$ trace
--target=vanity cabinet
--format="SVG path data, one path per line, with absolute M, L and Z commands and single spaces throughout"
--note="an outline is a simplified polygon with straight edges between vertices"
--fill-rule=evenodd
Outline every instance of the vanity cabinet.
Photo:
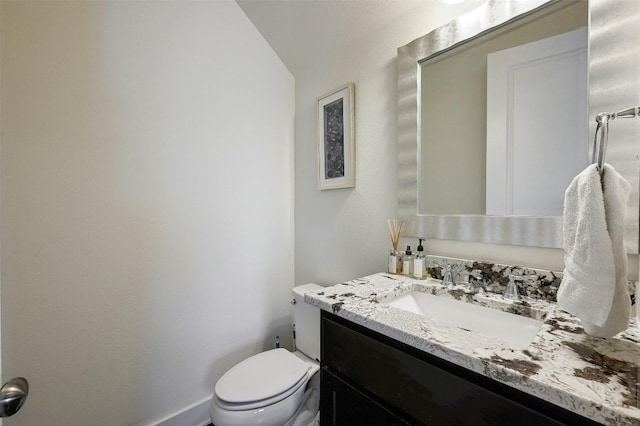
M 449 425 L 533 425 L 537 426 L 571 424 L 590 425 L 595 423 L 588 419 L 461 367 L 419 350 L 327 312 L 323 310 L 321 325 L 321 349 L 322 355 L 321 384 L 321 426 L 331 426 Z

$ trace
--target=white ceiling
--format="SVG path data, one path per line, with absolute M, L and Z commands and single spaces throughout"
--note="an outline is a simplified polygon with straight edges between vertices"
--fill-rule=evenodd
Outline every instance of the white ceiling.
M 365 40 L 369 34 L 397 19 L 412 13 L 424 13 L 426 8 L 436 13 L 447 6 L 439 0 L 236 0 L 238 4 L 296 78 L 314 57 L 330 57 L 328 54 L 339 45 L 349 44 L 353 40 Z

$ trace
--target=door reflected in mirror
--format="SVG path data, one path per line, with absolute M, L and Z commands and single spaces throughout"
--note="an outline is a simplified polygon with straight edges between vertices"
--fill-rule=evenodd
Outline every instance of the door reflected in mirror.
M 420 82 L 420 112 L 419 213 L 435 215 L 484 215 L 561 216 L 564 191 L 574 176 L 588 164 L 587 40 L 588 2 L 577 2 L 551 12 L 541 11 L 524 19 L 422 62 Z

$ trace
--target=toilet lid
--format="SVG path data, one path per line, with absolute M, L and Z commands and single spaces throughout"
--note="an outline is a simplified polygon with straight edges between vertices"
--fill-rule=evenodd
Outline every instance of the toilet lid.
M 288 390 L 299 382 L 307 373 L 311 366 L 292 354 L 284 348 L 279 348 L 257 354 L 241 362 L 232 368 L 221 377 L 216 384 L 215 391 L 218 398 L 226 402 L 239 404 L 252 402 L 271 398 Z

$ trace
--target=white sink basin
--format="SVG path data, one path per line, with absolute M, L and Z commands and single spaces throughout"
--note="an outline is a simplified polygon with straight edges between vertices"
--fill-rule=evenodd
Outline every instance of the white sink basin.
M 414 291 L 394 298 L 384 302 L 382 304 L 418 314 L 444 324 L 455 327 L 493 337 L 507 343 L 512 349 L 522 349 L 527 347 L 534 339 L 542 325 L 542 321 L 473 304 L 454 300 L 439 296 L 435 296 L 427 293 Z

